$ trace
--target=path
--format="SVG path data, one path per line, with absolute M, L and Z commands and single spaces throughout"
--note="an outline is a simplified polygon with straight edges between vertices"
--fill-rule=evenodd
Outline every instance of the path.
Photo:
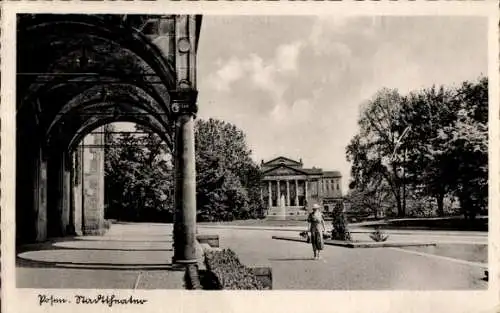
M 23 260 L 17 260 L 17 281 L 18 287 L 33 288 L 102 288 L 125 289 L 184 289 L 184 272 L 172 269 L 171 264 L 172 252 L 171 227 L 160 224 L 114 224 L 105 236 L 93 236 L 68 239 L 51 244 L 40 245 L 35 250 L 19 253 Z
M 221 238 L 221 246 L 233 249 L 245 264 L 257 266 L 271 266 L 273 270 L 274 289 L 313 289 L 348 290 L 411 290 L 478 289 L 487 288 L 487 283 L 483 280 L 484 268 L 470 264 L 452 261 L 442 258 L 416 254 L 399 249 L 387 248 L 353 249 L 330 246 L 326 246 L 323 255 L 323 260 L 317 261 L 311 260 L 312 251 L 308 244 L 297 242 L 275 240 L 269 239 L 274 235 L 290 235 L 289 231 L 268 231 L 244 229 L 218 229 L 202 227 L 199 232 L 208 233 L 218 233 Z M 453 240 L 460 241 L 459 238 L 447 238 Z
M 465 232 L 455 231 L 439 231 L 417 230 L 386 230 L 385 232 L 390 235 L 390 240 L 401 241 L 423 241 L 430 240 L 441 243 L 486 244 L 488 243 L 488 236 L 487 232 L 473 232 L 469 231 Z M 269 227 L 271 226 L 247 226 L 203 225 L 198 228 L 203 229 L 211 229 L 216 233 L 218 229 L 233 230 L 245 230 L 278 231 L 282 231 L 285 236 L 287 231 L 290 237 L 290 231 L 292 235 L 307 229 L 307 225 L 304 221 L 304 226 Z M 353 239 L 360 240 L 370 240 L 369 235 L 373 230 L 355 226 L 349 228 L 353 235 Z
M 481 267 L 446 259 L 427 256 L 390 248 L 355 249 L 327 246 L 323 254 L 323 260 L 315 261 L 310 259 L 312 253 L 309 244 L 296 242 L 273 240 L 272 235 L 291 235 L 290 231 L 277 230 L 269 231 L 253 229 L 218 228 L 200 227 L 198 232 L 209 234 L 219 234 L 221 247 L 233 249 L 244 263 L 250 266 L 272 266 L 274 289 L 382 290 L 400 289 L 415 290 L 460 289 L 477 289 L 486 288 L 486 282 L 482 281 L 483 271 Z M 19 255 L 24 259 L 31 259 L 32 262 L 18 261 L 17 272 L 18 287 L 37 288 L 87 288 L 146 289 L 183 289 L 183 272 L 173 270 L 169 264 L 173 253 L 171 249 L 171 225 L 161 224 L 114 224 L 108 233 L 101 237 L 84 237 L 59 241 L 55 243 L 36 246 Z M 448 239 L 458 240 L 457 238 L 448 236 Z

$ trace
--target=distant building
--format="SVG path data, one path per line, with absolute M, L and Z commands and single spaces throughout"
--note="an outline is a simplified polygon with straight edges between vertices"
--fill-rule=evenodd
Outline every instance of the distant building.
M 341 175 L 339 171 L 324 171 L 319 168 L 304 168 L 302 160 L 297 161 L 284 157 L 279 157 L 266 162 L 261 161 L 261 170 L 263 175 L 261 187 L 261 195 L 263 203 L 267 206 L 265 214 L 268 219 L 305 219 L 313 204 L 318 204 L 323 208 L 323 212 L 331 212 L 338 201 L 342 199 L 341 180 Z

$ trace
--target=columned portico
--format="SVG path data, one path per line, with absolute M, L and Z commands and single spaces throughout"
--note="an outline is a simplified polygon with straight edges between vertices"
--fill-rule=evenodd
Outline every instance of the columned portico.
M 267 218 L 276 219 L 305 219 L 312 205 L 318 204 L 324 207 L 330 207 L 330 200 L 341 198 L 341 192 L 339 188 L 334 189 L 333 186 L 339 186 L 341 175 L 337 172 L 324 172 L 320 169 L 314 168 L 310 169 L 306 168 L 302 168 L 302 162 L 295 161 L 282 157 L 261 164 L 264 177 L 261 191 L 264 195 L 267 188 Z
M 283 215 L 305 215 L 305 199 L 304 188 L 299 188 L 299 186 L 304 186 L 307 178 L 305 176 L 293 177 L 288 178 L 286 177 L 275 178 L 271 177 L 265 178 L 265 185 L 267 188 L 267 196 L 268 210 L 271 215 L 274 213 L 277 217 Z M 281 203 L 283 199 L 285 203 Z M 275 188 L 271 187 L 275 185 Z M 281 191 L 283 187 L 284 191 Z
M 142 125 L 149 128 L 161 137 L 174 156 L 176 176 L 174 244 L 174 261 L 180 263 L 196 263 L 195 243 L 196 225 L 196 181 L 194 133 L 194 122 L 197 109 L 196 56 L 202 16 L 188 15 L 75 15 L 19 14 L 17 21 L 17 27 L 16 168 L 16 236 L 19 244 L 46 240 L 49 236 L 101 234 L 104 230 L 104 137 L 95 135 L 104 125 L 116 122 L 128 122 Z

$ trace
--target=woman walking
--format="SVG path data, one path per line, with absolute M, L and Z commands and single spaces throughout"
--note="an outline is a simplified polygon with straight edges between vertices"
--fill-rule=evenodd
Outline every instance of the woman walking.
M 325 225 L 322 213 L 320 212 L 320 208 L 318 204 L 314 204 L 312 208 L 313 210 L 308 217 L 308 222 L 310 225 L 309 230 L 310 228 L 311 237 L 310 237 L 314 254 L 314 259 L 316 260 L 320 259 L 320 251 L 324 249 L 323 233 L 325 230 Z

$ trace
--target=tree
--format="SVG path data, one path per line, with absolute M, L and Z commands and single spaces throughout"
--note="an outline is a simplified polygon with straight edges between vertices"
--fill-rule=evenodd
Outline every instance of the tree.
M 215 119 L 209 119 L 208 121 L 198 120 L 195 127 L 197 179 L 197 193 L 198 215 L 201 220 L 227 220 L 257 217 L 261 207 L 260 198 L 260 172 L 258 167 L 251 158 L 251 152 L 247 146 L 244 133 L 234 125 Z
M 456 118 L 457 109 L 454 92 L 450 89 L 442 86 L 439 88 L 433 87 L 417 92 L 410 93 L 401 114 L 411 129 L 406 139 L 407 144 L 410 148 L 406 160 L 407 178 L 409 182 L 422 191 L 421 195 L 430 196 L 436 199 L 438 215 L 444 216 L 444 197 L 453 190 L 454 174 L 454 165 L 446 152 L 447 142 L 441 135 L 443 128 L 452 126 Z
M 393 195 L 399 216 L 403 216 L 407 213 L 406 200 L 410 191 L 413 205 L 429 211 L 425 199 L 431 197 L 435 199 L 438 215 L 444 215 L 444 202 L 447 197 L 458 197 L 465 218 L 472 218 L 487 207 L 488 147 L 487 143 L 488 135 L 487 121 L 488 117 L 488 79 L 484 77 L 475 82 L 465 82 L 457 88 L 435 86 L 402 96 L 394 90 L 382 89 L 364 106 L 358 123 L 360 128 L 359 133 L 355 135 L 346 149 L 347 159 L 352 162 L 351 173 L 353 180 L 350 186 L 357 189 L 351 193 L 351 200 L 363 206 L 373 207 L 373 203 L 361 198 L 372 197 L 384 183 Z
M 135 130 L 145 134 L 135 134 L 125 133 L 118 135 L 108 132 L 106 143 L 106 173 L 105 180 L 107 204 L 108 202 L 107 217 L 117 219 L 139 221 L 161 220 L 166 221 L 171 220 L 173 209 L 173 190 L 172 167 L 167 157 L 169 153 L 165 145 L 158 135 L 141 126 L 136 125 Z M 112 126 L 109 130 L 113 130 Z
M 477 83 L 465 82 L 458 88 L 433 87 L 420 92 L 411 94 L 409 104 L 404 113 L 412 130 L 408 140 L 413 148 L 407 164 L 412 183 L 422 187 L 423 195 L 429 195 L 436 199 L 438 215 L 444 215 L 444 200 L 447 195 L 454 194 L 459 198 L 465 215 L 471 207 L 473 212 L 477 210 L 476 206 L 485 207 L 487 179 L 487 133 L 488 83 L 486 78 L 480 78 Z M 470 203 L 472 198 L 477 198 L 474 203 Z
M 448 146 L 446 153 L 455 161 L 456 169 L 456 194 L 460 201 L 462 212 L 467 219 L 473 219 L 480 213 L 487 208 L 488 192 L 488 79 L 483 77 L 477 82 L 464 82 L 457 92 L 457 100 L 459 108 L 456 119 L 453 125 L 444 128 L 441 134 L 444 140 L 448 140 Z
M 401 141 L 407 127 L 399 117 L 404 99 L 396 90 L 382 89 L 369 101 L 361 108 L 361 116 L 358 122 L 360 129 L 347 147 L 346 152 L 348 161 L 352 162 L 351 172 L 356 188 L 363 190 L 370 182 L 382 178 L 389 188 L 395 200 L 398 216 L 405 216 L 404 188 L 404 160 L 399 156 L 398 149 L 406 149 L 405 142 Z
M 372 217 L 379 218 L 385 216 L 386 212 L 391 210 L 395 206 L 394 199 L 390 189 L 380 175 L 378 179 L 374 179 L 362 189 L 358 188 L 353 188 L 349 190 L 345 198 L 346 203 L 350 205 L 348 210 L 349 216 L 356 216 L 360 218 L 374 216 Z

